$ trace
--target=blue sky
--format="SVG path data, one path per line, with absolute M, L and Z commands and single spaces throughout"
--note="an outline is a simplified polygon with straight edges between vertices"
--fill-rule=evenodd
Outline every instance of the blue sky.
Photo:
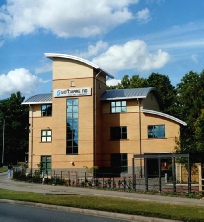
M 110 73 L 115 77 L 114 81 L 107 80 L 107 84 L 115 84 L 121 80 L 126 73 L 130 76 L 135 75 L 146 78 L 153 72 L 168 75 L 171 81 L 174 86 L 181 81 L 182 77 L 191 70 L 200 73 L 204 68 L 204 15 L 203 17 L 204 4 L 204 0 L 87 0 L 48 0 L 44 1 L 40 0 L 0 0 L 0 99 L 9 97 L 11 93 L 14 93 L 19 90 L 26 98 L 34 94 L 51 92 L 52 84 L 52 74 L 51 70 L 52 66 L 52 61 L 45 57 L 43 53 L 57 53 L 68 54 L 78 56 L 91 61 Z

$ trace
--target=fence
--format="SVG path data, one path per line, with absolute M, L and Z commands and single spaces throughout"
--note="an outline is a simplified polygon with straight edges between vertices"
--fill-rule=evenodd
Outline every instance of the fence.
M 24 169 L 14 168 L 14 179 L 19 180 L 23 180 L 28 182 L 32 182 L 45 184 L 56 185 L 61 185 L 71 187 L 83 187 L 113 190 L 135 192 L 152 192 L 185 193 L 189 193 L 188 183 L 180 184 L 174 184 L 171 177 L 166 174 L 162 175 L 154 175 L 154 177 L 146 178 L 142 177 L 138 174 L 135 174 L 135 177 L 133 181 L 132 175 L 124 174 L 123 176 L 119 177 L 116 175 L 108 173 L 96 173 L 96 177 L 93 177 L 93 174 L 86 172 L 81 172 L 81 173 L 72 170 L 56 172 L 57 171 L 52 171 L 47 174 L 40 173 L 40 171 L 35 171 L 33 175 L 27 174 L 27 176 Z M 198 184 L 194 184 L 191 189 L 191 192 L 198 192 Z

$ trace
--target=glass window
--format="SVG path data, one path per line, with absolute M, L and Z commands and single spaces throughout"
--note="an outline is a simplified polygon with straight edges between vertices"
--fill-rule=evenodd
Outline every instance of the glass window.
M 113 140 L 127 139 L 127 127 L 125 126 L 122 126 L 118 127 L 111 127 L 110 130 L 110 139 Z
M 43 104 L 41 107 L 41 116 L 52 116 L 52 104 Z
M 66 148 L 66 154 L 78 154 L 78 99 L 68 99 L 67 102 L 67 132 L 66 141 L 67 139 Z
M 128 162 L 127 153 L 121 153 L 123 154 L 117 153 L 115 154 L 111 154 L 111 168 L 114 173 L 116 173 L 127 172 L 128 170 Z
M 126 101 L 112 101 L 111 104 L 111 113 L 117 113 L 126 112 L 127 111 L 126 106 Z
M 41 168 L 42 172 L 46 174 L 51 173 L 51 156 L 41 156 Z
M 52 131 L 50 130 L 41 130 L 41 141 L 44 142 L 51 142 L 52 140 Z
M 148 138 L 165 138 L 165 125 L 149 125 L 148 128 Z

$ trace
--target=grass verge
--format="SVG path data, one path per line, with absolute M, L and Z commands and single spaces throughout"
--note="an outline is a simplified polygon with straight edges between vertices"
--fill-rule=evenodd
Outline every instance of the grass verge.
M 133 200 L 119 198 L 115 198 L 94 196 L 70 195 L 45 195 L 33 193 L 15 191 L 0 189 L 0 199 L 8 199 L 24 201 L 40 203 L 58 205 L 63 206 L 97 210 L 113 212 L 128 214 L 162 218 L 178 220 L 200 222 L 204 220 L 204 207 L 197 206 L 179 205 L 167 204 Z
M 8 168 L 6 167 L 0 167 L 0 173 L 7 172 Z

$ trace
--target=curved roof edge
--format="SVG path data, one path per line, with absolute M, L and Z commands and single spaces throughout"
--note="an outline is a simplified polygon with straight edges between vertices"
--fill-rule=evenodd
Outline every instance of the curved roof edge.
M 155 87 L 144 87 L 142 88 L 136 88 L 124 89 L 120 89 L 106 90 L 102 95 L 100 99 L 101 100 L 116 100 L 129 99 L 133 99 L 146 98 L 147 96 L 150 92 L 154 93 L 155 96 L 160 107 L 161 108 L 163 108 L 163 103 L 160 96 L 157 91 Z
M 56 58 L 60 58 L 69 59 L 81 62 L 92 67 L 96 69 L 99 69 L 105 73 L 108 77 L 113 78 L 114 78 L 114 76 L 108 73 L 104 70 L 102 69 L 97 65 L 89 61 L 79 57 L 67 54 L 50 53 L 44 53 L 44 54 L 46 57 L 51 59 Z
M 183 121 L 177 118 L 167 114 L 152 110 L 142 109 L 141 111 L 144 113 L 152 114 L 164 117 L 171 120 L 176 122 L 182 125 L 187 126 L 187 124 Z

